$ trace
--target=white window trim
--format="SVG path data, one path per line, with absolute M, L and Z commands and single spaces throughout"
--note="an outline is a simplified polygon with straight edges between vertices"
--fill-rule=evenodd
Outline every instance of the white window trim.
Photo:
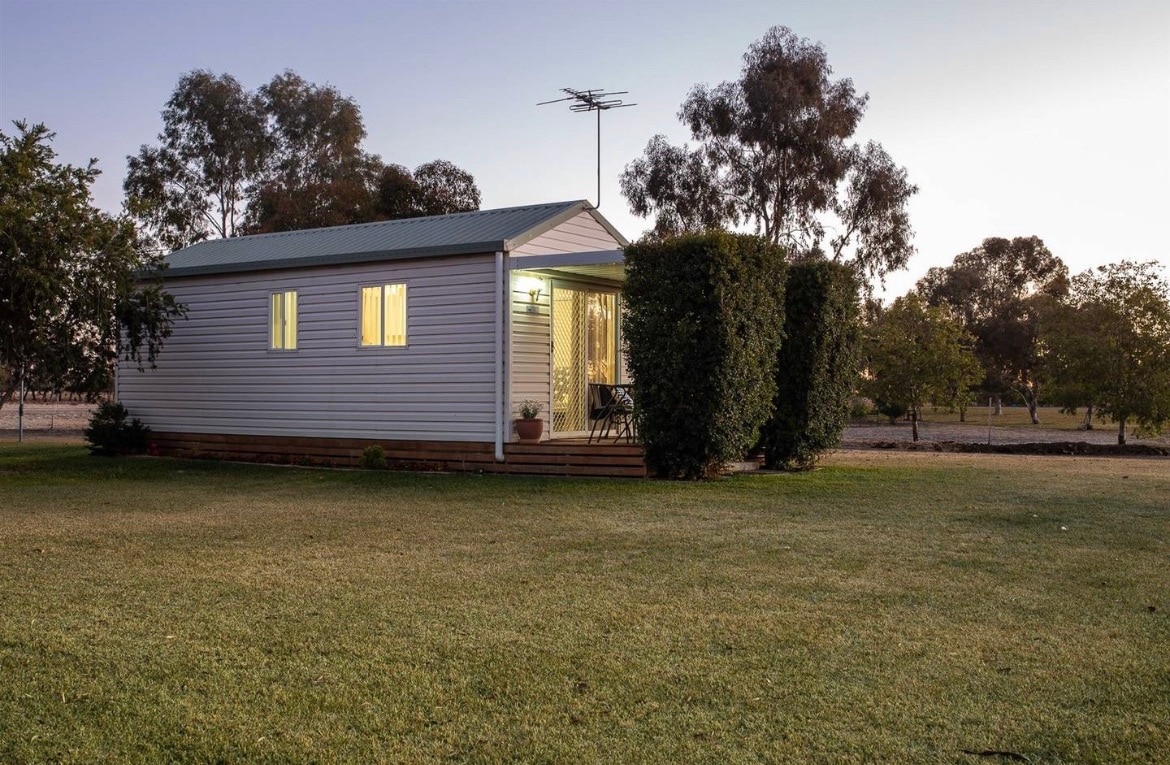
M 299 310 L 300 305 L 299 290 L 295 289 L 282 290 L 278 289 L 269 290 L 268 307 L 269 311 L 267 333 L 267 349 L 269 353 L 283 354 L 290 353 L 298 353 L 300 346 Z M 279 347 L 272 345 L 272 307 L 273 297 L 280 295 L 282 300 L 282 343 L 284 334 L 283 329 L 287 324 L 287 306 L 284 296 L 288 293 L 293 293 L 296 297 L 296 313 L 294 317 L 296 340 L 296 347 L 292 348 Z
M 377 351 L 390 352 L 403 350 L 410 347 L 412 334 L 410 316 L 410 308 L 412 289 L 410 280 L 403 279 L 394 281 L 372 282 L 363 283 L 358 286 L 356 292 L 357 318 L 355 325 L 356 332 L 355 341 L 357 349 L 364 352 Z M 406 342 L 402 345 L 366 344 L 362 344 L 362 324 L 363 320 L 362 291 L 368 288 L 379 288 L 383 290 L 380 306 L 379 326 L 384 333 L 385 309 L 385 286 L 402 285 L 406 292 L 406 300 L 404 321 Z

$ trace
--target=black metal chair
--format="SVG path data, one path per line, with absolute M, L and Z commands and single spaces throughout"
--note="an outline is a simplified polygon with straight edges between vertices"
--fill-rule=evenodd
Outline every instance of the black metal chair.
M 600 423 L 603 433 L 607 432 L 609 425 L 609 412 L 612 401 L 612 392 L 607 390 L 609 386 L 591 383 L 587 385 L 588 405 L 588 414 L 591 424 L 588 442 L 592 443 Z M 598 441 L 602 436 L 598 434 Z
M 628 444 L 633 442 L 634 434 L 632 386 L 589 383 L 588 387 L 589 415 L 592 424 L 588 441 L 592 444 L 595 434 L 599 442 L 608 437 L 616 426 L 617 432 L 615 440 L 625 437 Z
M 635 409 L 634 386 L 627 384 L 612 385 L 614 402 L 611 417 L 611 423 L 620 425 L 615 440 L 625 437 L 627 444 L 632 443 L 636 440 L 635 421 Z

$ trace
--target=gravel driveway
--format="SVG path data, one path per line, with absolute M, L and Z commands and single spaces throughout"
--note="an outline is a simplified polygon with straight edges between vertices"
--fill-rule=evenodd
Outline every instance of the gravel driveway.
M 24 425 L 26 438 L 75 436 L 80 438 L 83 430 L 87 425 L 96 405 L 74 402 L 50 403 L 26 402 L 25 407 Z M 5 402 L 0 411 L 0 437 L 6 440 L 10 437 L 15 439 L 18 427 L 18 405 L 14 402 Z
M 1077 442 L 1108 445 L 1117 443 L 1116 425 L 1101 425 L 1090 431 L 1046 429 L 1042 428 L 992 426 L 991 431 L 991 444 Z M 846 448 L 866 448 L 877 442 L 912 442 L 912 428 L 909 422 L 899 422 L 893 425 L 882 423 L 851 424 L 847 428 L 841 445 Z M 959 424 L 947 424 L 919 422 L 919 436 L 921 441 L 937 442 L 988 443 L 988 427 L 977 423 Z M 1131 444 L 1170 445 L 1170 434 L 1150 439 L 1137 439 L 1130 431 L 1127 440 Z
M 62 402 L 58 403 L 25 403 L 25 433 L 29 438 L 81 436 L 94 408 L 91 404 Z M 992 426 L 991 440 L 993 444 L 1055 442 L 1084 442 L 1096 444 L 1115 444 L 1117 436 L 1115 425 L 1102 425 L 1091 431 L 999 426 Z M 905 421 L 894 424 L 867 422 L 848 425 L 842 441 L 843 448 L 868 448 L 879 442 L 912 442 L 911 424 Z M 988 427 L 977 423 L 961 424 L 919 423 L 920 441 L 941 442 L 988 443 Z M 0 410 L 0 438 L 15 438 L 17 426 L 17 406 L 13 403 L 6 403 Z M 1151 439 L 1137 439 L 1130 433 L 1129 443 L 1170 446 L 1170 433 Z

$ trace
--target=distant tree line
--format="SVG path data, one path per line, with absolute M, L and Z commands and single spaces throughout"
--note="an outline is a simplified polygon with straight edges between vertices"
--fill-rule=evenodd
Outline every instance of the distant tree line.
M 930 269 L 913 291 L 887 308 L 874 307 L 867 322 L 865 376 L 860 389 L 889 415 L 907 412 L 915 422 L 922 405 L 933 404 L 959 409 L 963 419 L 966 407 L 977 397 L 996 402 L 1011 396 L 1028 408 L 1033 424 L 1040 424 L 1039 405 L 1057 405 L 1070 412 L 1085 411 L 1085 428 L 1092 428 L 1095 420 L 1109 419 L 1118 426 L 1118 443 L 1126 443 L 1128 426 L 1134 422 L 1142 433 L 1158 433 L 1170 420 L 1170 288 L 1156 263 L 1118 262 L 1069 277 L 1066 265 L 1036 236 L 986 239 L 979 247 L 956 256 L 951 266 Z
M 1033 424 L 1039 424 L 1038 408 L 1041 398 L 1039 319 L 1047 300 L 1064 296 L 1068 287 L 1068 270 L 1062 261 L 1051 253 L 1037 236 L 1010 239 L 994 237 L 985 239 L 980 246 L 955 257 L 951 266 L 931 268 L 918 283 L 917 290 L 930 306 L 946 308 L 970 337 L 982 378 L 978 383 L 979 392 L 999 403 L 1004 396 L 1013 395 L 1028 407 Z M 970 398 L 965 390 L 958 393 L 955 403 L 963 412 Z
M 182 75 L 162 112 L 163 128 L 154 145 L 144 145 L 130 158 L 124 184 L 126 210 L 160 249 L 173 250 L 209 238 L 293 230 L 478 210 L 481 196 L 472 174 L 441 158 L 412 169 L 387 163 L 361 146 L 366 133 L 359 106 L 332 86 L 311 84 L 292 71 L 285 71 L 252 93 L 231 75 L 198 70 Z

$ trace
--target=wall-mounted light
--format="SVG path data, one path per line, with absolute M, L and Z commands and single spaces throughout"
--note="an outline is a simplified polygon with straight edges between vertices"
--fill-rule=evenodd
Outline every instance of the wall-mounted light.
M 531 313 L 539 313 L 540 309 L 539 306 L 543 295 L 547 294 L 544 289 L 546 285 L 544 281 L 536 277 L 528 275 L 522 275 L 517 278 L 515 286 L 516 291 L 520 293 L 527 293 L 529 301 L 525 308 L 526 312 Z

